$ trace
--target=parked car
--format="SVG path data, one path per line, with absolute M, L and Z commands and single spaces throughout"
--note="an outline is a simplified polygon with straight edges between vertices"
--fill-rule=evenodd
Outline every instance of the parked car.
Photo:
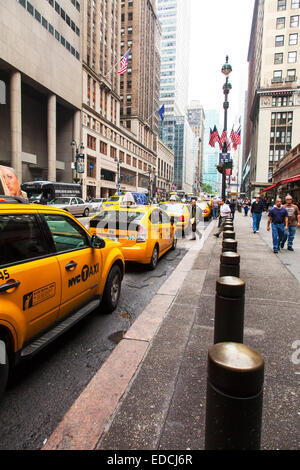
M 160 257 L 170 249 L 175 249 L 177 241 L 175 231 L 174 218 L 170 217 L 165 211 L 154 206 L 139 205 L 135 204 L 128 207 L 125 205 L 121 204 L 117 206 L 107 207 L 103 206 L 102 211 L 90 219 L 89 223 L 89 227 L 90 234 L 96 234 L 102 237 L 106 237 L 120 242 L 125 260 L 148 265 L 150 269 L 154 270 Z
M 5 388 L 10 368 L 18 364 L 21 360 L 30 358 L 94 310 L 111 312 L 116 308 L 119 299 L 125 264 L 120 244 L 107 239 L 103 240 L 97 236 L 91 236 L 79 221 L 64 211 L 53 207 L 26 203 L 25 199 L 0 195 L 0 360 L 0 397 Z
M 89 202 L 92 206 L 93 213 L 94 212 L 99 212 L 101 210 L 102 204 L 108 199 L 104 198 L 92 198 L 94 199 L 90 199 Z
M 202 213 L 202 216 L 204 219 L 206 221 L 210 219 L 212 215 L 212 207 L 210 203 L 207 202 L 209 201 L 200 201 L 202 202 L 197 202 L 197 205 L 200 209 Z
M 69 212 L 73 215 L 81 215 L 85 217 L 89 217 L 89 213 L 93 211 L 93 207 L 92 204 L 86 202 L 82 199 L 78 197 L 58 197 L 50 201 L 49 205 Z

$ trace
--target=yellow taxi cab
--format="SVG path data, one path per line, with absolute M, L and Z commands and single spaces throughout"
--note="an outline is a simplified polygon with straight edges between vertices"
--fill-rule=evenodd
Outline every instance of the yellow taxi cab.
M 210 205 L 208 201 L 200 201 L 202 202 L 197 202 L 197 205 L 200 209 L 201 210 L 203 219 L 206 221 L 210 219 L 212 215 L 212 208 L 211 203 Z
M 91 235 L 96 234 L 102 237 L 106 237 L 120 242 L 124 255 L 125 261 L 131 261 L 148 265 L 150 269 L 155 269 L 159 258 L 170 249 L 175 249 L 177 241 L 174 228 L 174 220 L 165 211 L 154 205 L 147 206 L 134 204 L 128 205 L 125 203 L 116 208 L 116 206 L 105 208 L 89 220 L 89 230 Z
M 125 264 L 120 244 L 109 240 L 104 240 L 96 236 L 91 236 L 83 225 L 70 214 L 60 209 L 27 203 L 22 197 L 0 196 L 0 382 L 0 396 L 6 385 L 9 369 L 20 361 L 31 357 L 95 309 L 111 312 L 116 308 L 119 299 Z
M 187 234 L 190 230 L 190 212 L 187 204 L 179 202 L 166 201 L 168 202 L 163 202 L 159 204 L 159 207 L 167 212 L 169 215 L 174 217 L 176 221 L 176 230 L 181 231 L 182 235 Z

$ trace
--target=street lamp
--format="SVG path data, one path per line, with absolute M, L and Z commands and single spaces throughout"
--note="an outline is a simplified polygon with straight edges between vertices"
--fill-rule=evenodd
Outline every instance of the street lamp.
M 226 56 L 226 62 L 223 66 L 221 70 L 226 77 L 226 81 L 223 86 L 223 90 L 225 98 L 223 105 L 224 111 L 224 130 L 227 135 L 227 113 L 229 108 L 229 104 L 228 97 L 229 93 L 233 86 L 229 82 L 229 76 L 232 71 L 232 67 L 228 62 L 228 56 Z M 223 161 L 222 174 L 222 198 L 225 198 L 226 192 L 226 169 L 232 167 L 232 161 L 229 162 Z M 228 147 L 227 138 L 225 138 L 223 144 L 222 151 L 223 155 L 227 155 L 228 151 Z
M 74 168 L 76 173 L 76 177 L 74 178 L 73 179 L 75 183 L 79 182 L 78 173 L 82 173 L 84 172 L 83 163 L 84 159 L 84 155 L 82 152 L 85 148 L 82 142 L 78 145 L 77 144 L 75 140 L 73 139 L 71 143 L 71 145 L 75 151 L 75 159 Z
M 123 161 L 121 160 L 116 157 L 115 156 L 114 160 L 117 164 L 117 184 L 116 186 L 119 191 L 120 189 L 120 163 Z

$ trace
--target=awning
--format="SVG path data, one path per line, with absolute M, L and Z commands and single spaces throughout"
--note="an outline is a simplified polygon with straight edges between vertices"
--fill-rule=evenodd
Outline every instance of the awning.
M 275 183 L 277 184 L 274 184 L 268 187 L 263 189 L 262 192 L 266 192 L 276 187 L 279 183 Z
M 262 192 L 267 192 L 272 189 L 278 186 L 286 184 L 291 182 L 300 181 L 300 173 L 298 174 L 293 176 L 287 179 L 283 180 L 280 181 L 268 187 L 263 189 Z
M 300 179 L 300 173 L 298 174 L 293 176 L 287 179 L 280 181 L 280 185 L 286 184 L 292 182 L 299 181 Z

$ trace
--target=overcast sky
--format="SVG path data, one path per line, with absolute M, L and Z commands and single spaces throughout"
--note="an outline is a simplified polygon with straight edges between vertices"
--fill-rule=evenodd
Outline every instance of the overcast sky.
M 247 77 L 248 71 L 247 58 L 254 4 L 254 0 L 191 0 L 192 6 L 189 91 L 189 100 L 200 100 L 205 109 L 216 109 L 220 112 L 221 128 L 223 124 L 223 109 L 224 95 L 222 89 L 226 79 L 221 70 L 227 55 L 233 70 L 228 81 L 232 84 L 232 89 L 229 95 L 229 101 L 230 105 L 228 117 L 228 130 L 230 131 L 235 120 L 243 111 L 243 102 L 244 92 L 247 88 Z

